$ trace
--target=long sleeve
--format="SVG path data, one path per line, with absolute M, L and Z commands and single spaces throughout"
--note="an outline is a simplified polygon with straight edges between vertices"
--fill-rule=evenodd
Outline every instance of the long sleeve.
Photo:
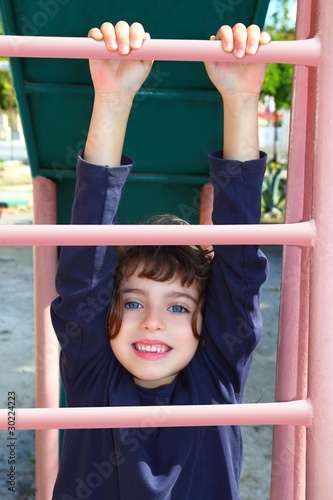
M 81 384 L 86 384 L 87 393 L 93 381 L 90 376 L 100 367 L 101 371 L 110 358 L 111 350 L 106 334 L 106 318 L 113 291 L 113 273 L 116 263 L 116 259 L 113 247 L 105 246 L 81 246 L 77 247 L 62 247 L 56 279 L 56 285 L 59 296 L 53 301 L 51 308 L 51 317 L 61 348 L 61 374 L 68 397 L 72 387 L 80 375 Z M 111 225 L 117 223 L 117 210 L 125 183 L 133 164 L 129 157 L 122 157 L 122 166 L 112 168 L 89 164 L 79 156 L 77 168 L 77 178 L 72 215 L 72 224 L 96 224 Z
M 262 334 L 262 324 L 259 303 L 259 290 L 267 275 L 267 260 L 257 246 L 215 245 L 212 265 L 212 273 L 209 285 L 208 295 L 205 306 L 204 329 L 205 342 L 203 354 L 214 373 L 219 375 L 221 383 L 220 388 L 223 399 L 238 403 L 242 400 L 244 388 L 251 362 L 253 352 Z M 221 152 L 214 152 L 209 157 L 211 181 L 214 187 L 213 224 L 256 224 L 260 223 L 261 203 L 261 190 L 267 157 L 262 153 L 260 159 L 244 162 L 221 160 Z

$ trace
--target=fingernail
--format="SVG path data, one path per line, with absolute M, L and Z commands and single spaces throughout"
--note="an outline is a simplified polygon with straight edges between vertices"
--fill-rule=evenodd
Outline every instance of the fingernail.
M 112 49 L 117 49 L 118 46 L 116 41 L 115 40 L 111 40 L 113 41 L 110 41 L 109 47 Z
M 260 39 L 266 41 L 270 40 L 271 37 L 270 37 L 269 33 L 265 32 L 262 32 L 260 36 Z
M 127 54 L 129 51 L 127 46 L 125 45 L 121 45 L 119 49 L 119 53 L 120 52 L 124 54 Z
M 235 57 L 238 57 L 239 58 L 243 57 L 244 54 L 242 50 L 235 50 L 234 53 Z
M 255 48 L 254 46 L 249 46 L 247 50 L 248 53 L 251 54 L 255 54 L 256 49 Z
M 232 50 L 232 46 L 231 43 L 225 43 L 224 46 L 224 50 L 228 52 L 230 52 Z
M 135 48 L 139 48 L 140 46 L 140 41 L 136 39 L 132 41 L 132 47 Z

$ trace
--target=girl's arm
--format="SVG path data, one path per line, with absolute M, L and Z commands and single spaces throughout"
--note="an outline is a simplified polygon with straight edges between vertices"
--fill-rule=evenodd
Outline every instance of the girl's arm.
M 79 156 L 75 194 L 72 215 L 72 224 L 100 224 L 109 225 L 117 223 L 117 212 L 123 189 L 133 163 L 131 159 L 122 155 L 122 151 L 127 121 L 133 98 L 147 76 L 151 66 L 150 62 L 94 60 L 89 63 L 95 91 L 95 100 L 87 142 L 83 158 Z M 111 351 L 106 332 L 106 318 L 113 291 L 114 271 L 116 260 L 113 248 L 109 246 L 91 247 L 81 246 L 77 247 L 62 247 L 56 281 L 58 296 L 53 302 L 51 308 L 52 321 L 61 347 L 61 372 L 67 395 L 72 400 L 71 391 L 74 384 L 84 387 L 86 392 L 90 391 L 96 368 L 103 370 L 110 359 Z M 120 22 L 114 27 L 109 23 L 103 24 L 100 30 L 95 28 L 89 31 L 89 35 L 112 50 L 118 50 L 123 53 L 141 46 L 143 39 L 148 36 L 141 25 L 134 23 L 130 28 L 126 22 Z M 128 48 L 123 50 L 124 45 Z
M 223 98 L 224 122 L 223 157 L 232 160 L 246 161 L 259 158 L 258 129 L 258 101 L 266 71 L 266 63 L 243 63 L 238 61 L 234 63 L 206 63 L 206 69 L 210 78 Z M 239 23 L 232 28 L 228 26 L 222 26 L 216 35 L 210 38 L 221 40 L 222 49 L 240 59 L 245 55 L 255 55 L 260 45 L 266 44 L 271 40 L 267 32 L 261 32 L 258 26 L 253 25 L 248 28 Z
M 208 357 L 213 376 L 217 383 L 222 401 L 237 403 L 242 401 L 243 393 L 252 358 L 253 351 L 262 334 L 262 327 L 259 304 L 259 290 L 266 277 L 266 259 L 255 245 L 234 246 L 214 246 L 214 258 L 212 264 L 212 273 L 205 308 L 204 334 L 207 340 L 201 355 Z M 235 62 L 237 63 L 207 63 L 206 68 L 211 79 L 223 97 L 224 109 L 224 126 L 223 155 L 218 151 L 209 156 L 212 183 L 214 187 L 214 205 L 212 217 L 214 224 L 256 224 L 260 223 L 261 199 L 261 189 L 266 160 L 264 155 L 259 155 L 258 134 L 258 100 L 266 69 L 266 64 Z M 269 36 L 260 32 L 259 27 L 253 26 L 247 29 L 238 23 L 233 29 L 224 25 L 213 38 L 220 39 L 224 50 L 232 52 L 240 59 L 245 53 L 251 54 L 256 52 L 260 44 L 269 42 Z
M 134 97 L 149 74 L 152 65 L 152 61 L 112 60 L 89 60 L 90 70 L 94 86 L 95 95 L 93 111 L 90 124 L 84 155 L 85 160 L 92 163 L 114 167 L 120 165 L 123 146 L 127 124 Z M 144 39 L 151 38 L 140 23 L 133 23 L 130 27 L 125 21 L 120 21 L 114 26 L 108 22 L 104 23 L 100 29 L 94 28 L 90 30 L 89 35 L 99 43 L 104 43 L 109 51 L 118 51 L 125 56 L 131 50 L 135 50 L 140 48 Z

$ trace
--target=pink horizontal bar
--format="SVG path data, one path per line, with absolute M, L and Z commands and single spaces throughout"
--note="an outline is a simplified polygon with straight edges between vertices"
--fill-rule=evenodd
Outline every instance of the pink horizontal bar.
M 306 222 L 290 224 L 234 225 L 187 225 L 117 225 L 113 226 L 97 225 L 4 225 L 0 226 L 0 246 L 52 246 L 57 245 L 61 246 L 138 245 L 177 245 L 196 244 L 200 245 L 221 244 L 225 245 L 238 244 L 268 244 L 306 246 L 314 246 L 316 231 L 314 220 Z
M 220 41 L 200 40 L 145 40 L 140 50 L 132 50 L 129 55 L 121 56 L 117 51 L 111 52 L 107 50 L 103 41 L 99 42 L 87 37 L 83 38 L 77 37 L 46 37 L 2 35 L 0 39 L 0 55 L 10 57 L 61 58 L 85 59 L 89 58 L 106 59 L 160 60 L 187 61 L 238 61 L 232 54 L 227 54 L 222 50 Z M 270 42 L 267 46 L 262 46 L 256 55 L 242 58 L 243 62 L 257 61 L 268 62 L 297 64 L 309 66 L 316 66 L 320 56 L 320 39 L 316 37 L 312 39 L 288 41 Z
M 299 401 L 255 404 L 211 405 L 123 407 L 43 408 L 24 408 L 16 409 L 16 419 L 15 430 L 68 429 L 97 428 L 161 427 L 189 426 L 254 425 L 291 425 L 310 426 L 313 418 L 313 409 L 309 400 L 301 400 Z M 8 426 L 8 409 L 0 409 L 0 430 L 6 430 Z

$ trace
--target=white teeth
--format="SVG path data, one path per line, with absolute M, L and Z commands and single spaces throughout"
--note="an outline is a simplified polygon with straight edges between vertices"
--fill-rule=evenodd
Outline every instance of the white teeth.
M 164 353 L 170 350 L 171 348 L 164 345 L 150 345 L 139 343 L 135 344 L 134 345 L 135 349 L 139 351 L 139 352 L 143 352 Z

